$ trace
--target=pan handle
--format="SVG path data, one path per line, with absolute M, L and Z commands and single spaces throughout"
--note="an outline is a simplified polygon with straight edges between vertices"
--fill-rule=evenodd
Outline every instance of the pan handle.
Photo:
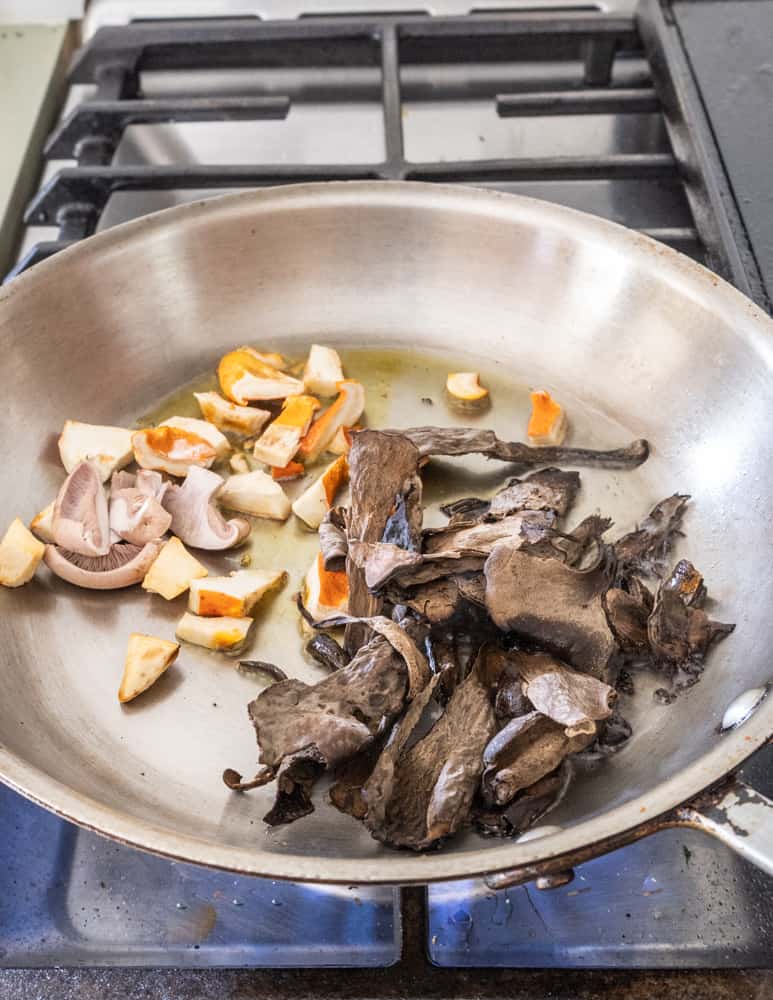
M 633 829 L 564 855 L 487 876 L 484 883 L 492 890 L 504 889 L 537 880 L 544 888 L 565 884 L 575 866 L 668 828 L 685 827 L 696 829 L 715 837 L 741 856 L 767 873 L 773 876 L 773 801 L 735 778 L 731 778 L 689 802 L 653 820 L 648 821 Z
M 773 801 L 741 781 L 734 780 L 721 795 L 706 803 L 705 798 L 681 807 L 677 811 L 682 818 L 680 823 L 673 825 L 686 825 L 702 831 L 718 839 L 736 853 L 773 877 Z

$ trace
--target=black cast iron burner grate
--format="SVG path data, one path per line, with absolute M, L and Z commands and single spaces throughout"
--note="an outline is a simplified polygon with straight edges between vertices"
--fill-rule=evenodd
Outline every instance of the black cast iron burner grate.
M 633 18 L 608 14 L 539 12 L 445 18 L 428 16 L 316 18 L 267 23 L 251 20 L 153 22 L 101 28 L 75 58 L 70 73 L 71 84 L 96 84 L 96 97 L 81 104 L 55 129 L 44 150 L 48 159 L 72 158 L 78 165 L 61 168 L 36 195 L 26 213 L 27 224 L 58 227 L 58 238 L 34 245 L 14 274 L 94 232 L 110 197 L 115 192 L 247 188 L 308 181 L 355 179 L 404 179 L 478 184 L 507 190 L 528 181 L 582 183 L 626 180 L 672 186 L 681 184 L 679 167 L 670 151 L 616 152 L 605 155 L 518 156 L 498 159 L 410 162 L 405 155 L 402 115 L 404 99 L 428 97 L 437 102 L 480 93 L 481 85 L 464 68 L 473 64 L 494 67 L 523 62 L 564 67 L 562 72 L 537 84 L 520 81 L 516 93 L 487 93 L 500 117 L 609 114 L 619 116 L 657 112 L 660 103 L 646 76 L 632 68 L 643 52 Z M 112 159 L 125 129 L 134 124 L 201 121 L 259 121 L 286 117 L 292 103 L 287 95 L 145 99 L 141 91 L 141 73 L 156 70 L 219 70 L 233 68 L 323 70 L 336 82 L 326 90 L 325 99 L 344 101 L 361 98 L 356 70 L 370 69 L 378 75 L 378 97 L 382 106 L 385 155 L 381 163 L 307 165 L 293 162 L 258 165 L 115 165 Z M 664 225 L 640 225 L 641 231 L 694 255 L 716 257 L 719 270 L 728 270 L 691 224 Z

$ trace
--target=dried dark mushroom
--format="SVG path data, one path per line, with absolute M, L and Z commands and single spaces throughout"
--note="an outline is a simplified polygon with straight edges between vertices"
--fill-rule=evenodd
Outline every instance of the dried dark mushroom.
M 486 688 L 474 668 L 454 692 L 440 717 L 425 736 L 411 745 L 409 740 L 440 680 L 440 675 L 435 675 L 422 693 L 414 701 L 392 735 L 362 791 L 367 807 L 365 824 L 377 839 L 393 846 L 424 850 L 456 831 L 467 819 L 483 766 L 482 753 L 497 726 Z
M 615 543 L 614 548 L 619 570 L 619 578 L 623 578 L 631 573 L 641 573 L 647 576 L 660 575 L 664 567 L 664 562 L 675 540 L 681 533 L 681 520 L 690 497 L 686 495 L 674 494 L 655 505 L 638 529 L 625 535 Z
M 687 497 L 677 494 L 657 504 L 637 531 L 609 544 L 610 519 L 594 513 L 568 532 L 562 524 L 580 489 L 580 475 L 550 466 L 507 482 L 491 499 L 463 498 L 443 506 L 447 526 L 423 530 L 421 467 L 434 455 L 480 454 L 527 468 L 554 462 L 632 468 L 647 457 L 646 441 L 611 452 L 537 447 L 500 441 L 490 430 L 433 427 L 355 433 L 350 453 L 352 507 L 331 509 L 319 530 L 325 566 L 347 569 L 350 613 L 316 623 L 315 628 L 346 627 L 345 651 L 328 635 L 317 633 L 306 646 L 309 654 L 333 673 L 314 685 L 285 679 L 264 690 L 249 706 L 260 749 L 258 774 L 247 782 L 230 770 L 224 777 L 228 786 L 242 791 L 276 779 L 276 800 L 265 822 L 288 823 L 313 811 L 313 786 L 325 771 L 332 776 L 330 799 L 339 810 L 363 821 L 374 837 L 389 846 L 426 851 L 469 823 L 488 835 L 513 836 L 529 828 L 562 799 L 578 760 L 593 761 L 617 751 L 632 734 L 617 706 L 618 692 L 634 693 L 628 668 L 653 666 L 667 673 L 674 691 L 659 690 L 663 699 L 697 679 L 710 644 L 733 628 L 711 620 L 699 607 L 706 594 L 702 577 L 691 563 L 680 561 L 654 597 L 640 577 L 663 572 L 663 561 L 679 532 Z
M 601 678 L 605 677 L 610 661 L 617 651 L 617 645 L 608 623 L 603 604 L 603 596 L 609 584 L 609 568 L 602 552 L 588 568 L 580 569 L 565 564 L 556 555 L 533 552 L 529 546 L 522 547 L 505 540 L 495 546 L 485 565 L 487 608 L 494 623 L 504 631 L 510 631 L 543 647 L 576 668 Z
M 319 664 L 330 672 L 341 669 L 349 663 L 350 658 L 333 637 L 324 633 L 316 633 L 307 643 L 305 648 L 307 653 Z
M 586 727 L 587 731 L 567 733 L 566 728 L 536 711 L 512 720 L 493 737 L 486 747 L 483 757 L 485 767 L 481 785 L 482 797 L 487 804 L 501 807 L 512 801 L 518 792 L 530 786 L 557 768 L 566 757 L 585 748 L 596 738 L 596 726 L 592 723 Z
M 649 444 L 643 439 L 636 440 L 626 447 L 607 451 L 564 447 L 535 447 L 519 442 L 506 442 L 499 439 L 493 431 L 474 428 L 436 427 L 417 427 L 390 432 L 408 439 L 416 444 L 422 456 L 462 456 L 470 454 L 481 454 L 494 459 L 531 467 L 538 466 L 568 465 L 613 468 L 633 468 L 643 463 L 649 455 Z

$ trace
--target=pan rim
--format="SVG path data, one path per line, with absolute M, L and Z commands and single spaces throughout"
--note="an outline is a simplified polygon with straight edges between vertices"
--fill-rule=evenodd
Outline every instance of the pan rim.
M 249 875 L 332 884 L 404 884 L 473 877 L 552 859 L 627 832 L 685 802 L 732 771 L 767 741 L 773 731 L 773 700 L 768 699 L 744 726 L 719 738 L 719 744 L 680 773 L 639 796 L 576 825 L 524 843 L 501 842 L 457 854 L 408 855 L 389 851 L 370 858 L 334 858 L 317 855 L 293 855 L 225 846 L 135 819 L 127 812 L 115 810 L 64 785 L 0 745 L 0 781 L 63 818 L 128 845 L 174 859 Z M 748 336 L 773 361 L 773 321 L 743 294 L 693 260 L 645 236 L 593 215 L 530 198 L 468 187 L 411 182 L 353 181 L 292 185 L 224 196 L 169 208 L 113 228 L 66 249 L 0 289 L 0 308 L 11 296 L 31 291 L 75 257 L 105 253 L 185 220 L 190 225 L 204 224 L 212 214 L 253 212 L 295 210 L 331 200 L 343 208 L 359 203 L 425 207 L 441 204 L 447 210 L 478 215 L 489 213 L 510 224 L 538 215 L 541 223 L 554 225 L 639 258 L 651 269 L 657 267 L 659 280 L 678 286 L 687 297 L 702 299 L 707 281 L 711 284 L 712 307 L 729 317 L 739 334 Z

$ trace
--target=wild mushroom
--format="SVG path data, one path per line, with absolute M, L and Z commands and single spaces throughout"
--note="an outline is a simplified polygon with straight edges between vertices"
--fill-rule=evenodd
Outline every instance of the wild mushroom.
M 255 444 L 253 453 L 256 458 L 270 466 L 283 467 L 293 458 L 303 437 L 307 432 L 314 414 L 320 405 L 315 397 L 308 395 L 297 395 L 285 400 L 281 412 L 263 433 Z
M 239 651 L 245 644 L 255 620 L 250 617 L 233 617 L 229 616 L 213 617 L 201 617 L 186 611 L 176 626 L 176 636 L 181 640 L 210 649 L 220 651 Z
M 224 616 L 241 618 L 250 615 L 258 601 L 270 590 L 281 584 L 288 575 L 282 571 L 237 571 L 226 577 L 209 577 L 191 582 L 189 597 L 189 611 L 204 617 Z
M 162 537 L 170 527 L 172 519 L 171 515 L 154 496 L 148 495 L 137 488 L 122 489 L 110 495 L 109 518 L 110 529 L 122 539 L 136 545 L 142 545 Z
M 320 622 L 334 615 L 346 614 L 348 609 L 349 588 L 346 572 L 325 569 L 323 555 L 319 552 L 304 578 L 301 598 L 306 612 L 314 622 Z
M 53 514 L 55 501 L 52 501 L 31 520 L 29 527 L 31 532 L 44 543 L 53 543 Z
M 212 500 L 223 484 L 223 479 L 215 473 L 193 466 L 182 485 L 170 484 L 163 498 L 163 507 L 172 514 L 171 530 L 186 544 L 198 548 L 212 550 L 228 549 L 244 541 L 251 529 L 249 523 L 240 517 L 226 521 Z
M 98 471 L 102 482 L 106 481 L 114 471 L 127 465 L 132 459 L 132 431 L 117 427 L 86 424 L 76 421 L 66 420 L 58 442 L 60 456 L 65 469 L 69 474 L 81 461 L 88 460 L 94 463 Z
M 284 521 L 290 514 L 290 503 L 280 484 L 273 480 L 271 476 L 261 470 L 256 470 L 249 473 L 235 474 L 226 481 L 218 495 L 219 502 L 228 509 L 258 517 L 264 517 Z
M 45 545 L 33 536 L 17 517 L 11 524 L 0 543 L 0 584 L 7 587 L 18 587 L 30 581 L 45 552 Z
M 336 399 L 314 422 L 300 444 L 299 459 L 307 463 L 315 461 L 327 448 L 341 427 L 350 427 L 355 424 L 362 414 L 365 403 L 365 393 L 362 384 L 353 380 L 343 380 L 337 386 L 339 393 Z
M 531 443 L 540 446 L 560 446 L 565 439 L 568 427 L 568 423 L 564 409 L 546 390 L 531 392 L 532 412 L 528 423 L 527 434 Z
M 181 428 L 163 426 L 156 428 L 148 428 L 135 432 L 132 437 L 135 461 L 143 469 L 163 471 L 177 477 L 184 477 L 192 467 L 210 468 L 217 456 L 216 449 L 204 438 Z
M 325 397 L 330 397 L 336 395 L 338 383 L 344 379 L 340 357 L 334 349 L 313 343 L 310 350 L 303 377 L 305 391 Z
M 347 459 L 345 455 L 341 455 L 332 463 L 323 472 L 296 500 L 292 505 L 292 510 L 309 528 L 318 529 L 326 515 L 331 508 L 338 492 L 342 486 L 348 479 L 349 472 Z
M 132 633 L 129 638 L 124 670 L 118 694 L 118 698 L 121 703 L 127 703 L 151 687 L 176 659 L 180 648 L 178 643 L 139 633 Z
M 77 586 L 88 589 L 120 589 L 134 585 L 143 579 L 159 551 L 159 542 L 150 542 L 142 547 L 125 543 L 114 544 L 106 555 L 94 557 L 85 556 L 51 545 L 46 546 L 44 558 L 46 564 L 55 575 Z
M 222 431 L 247 436 L 253 436 L 259 433 L 271 416 L 270 411 L 248 406 L 241 406 L 225 399 L 216 392 L 194 393 L 204 418 Z
M 232 450 L 228 440 L 222 432 L 208 420 L 178 416 L 174 416 L 162 422 L 159 427 L 169 427 L 195 435 L 206 440 L 215 451 L 216 459 L 223 459 Z
M 303 393 L 303 382 L 284 374 L 272 361 L 282 361 L 278 355 L 263 355 L 249 347 L 242 347 L 225 355 L 221 360 L 218 367 L 218 376 L 221 388 L 225 396 L 231 401 L 242 406 L 251 401 L 282 399 Z
M 158 594 L 167 600 L 172 600 L 184 592 L 196 580 L 207 576 L 208 571 L 197 559 L 187 551 L 178 537 L 172 537 L 164 545 L 143 580 L 142 585 L 145 590 Z
M 111 547 L 107 500 L 96 465 L 89 461 L 81 461 L 64 481 L 55 502 L 52 518 L 53 541 L 56 545 L 77 554 L 92 557 L 106 556 Z

